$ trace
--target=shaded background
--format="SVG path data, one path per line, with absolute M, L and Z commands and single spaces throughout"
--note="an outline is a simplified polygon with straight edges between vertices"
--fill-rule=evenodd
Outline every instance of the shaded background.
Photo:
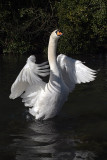
M 19 0 L 19 1 L 14 0 L 10 1 L 8 0 L 4 1 L 0 0 L 0 47 L 2 52 L 6 54 L 16 54 L 34 53 L 38 54 L 47 55 L 48 38 L 50 34 L 54 29 L 58 28 L 64 33 L 64 37 L 61 38 L 58 49 L 58 53 L 63 53 L 71 56 L 73 54 L 87 54 L 104 53 L 107 47 L 106 43 L 107 31 L 106 33 L 107 19 L 107 15 L 106 13 L 107 9 L 106 0 L 78 0 L 80 1 L 74 0 L 46 0 L 48 1 L 42 0 L 33 0 L 23 1 Z

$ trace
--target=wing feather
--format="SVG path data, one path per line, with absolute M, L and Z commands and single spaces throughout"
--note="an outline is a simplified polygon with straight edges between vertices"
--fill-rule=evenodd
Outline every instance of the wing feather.
M 69 57 L 62 54 L 60 54 L 57 59 L 58 64 L 62 74 L 63 79 L 65 83 L 68 87 L 70 92 L 74 89 L 76 83 L 77 84 L 89 82 L 94 80 L 96 76 L 95 77 L 96 71 L 91 69 L 84 65 L 81 61 L 73 59 Z
M 49 69 L 46 69 L 50 66 L 46 64 L 48 63 L 46 62 L 45 62 L 41 64 L 36 64 L 35 62 L 35 58 L 34 56 L 30 56 L 28 59 L 26 64 L 20 72 L 14 83 L 12 85 L 11 89 L 11 93 L 9 97 L 9 98 L 14 99 L 18 97 L 26 90 L 29 85 L 41 85 L 42 87 L 42 83 L 44 83 L 40 77 L 37 75 L 43 76 L 47 76 L 49 73 Z

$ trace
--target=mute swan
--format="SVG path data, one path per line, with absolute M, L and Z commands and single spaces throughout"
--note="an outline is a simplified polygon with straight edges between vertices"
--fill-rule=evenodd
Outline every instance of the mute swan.
M 21 96 L 22 100 L 23 103 L 24 101 L 25 106 L 29 107 L 29 111 L 35 118 L 36 119 L 41 119 L 45 120 L 49 118 L 51 118 L 57 115 L 65 101 L 66 101 L 69 94 L 75 88 L 75 84 L 80 83 L 78 84 L 83 83 L 89 82 L 94 80 L 95 78 L 96 71 L 93 70 L 85 66 L 81 61 L 73 59 L 65 55 L 61 54 L 56 58 L 56 54 L 57 44 L 58 40 L 62 34 L 59 30 L 56 30 L 51 33 L 49 41 L 48 50 L 48 58 L 49 64 L 48 66 L 46 62 L 39 64 L 34 63 L 36 62 L 35 56 L 31 55 L 27 60 L 26 64 L 19 74 L 12 86 L 11 89 L 10 99 L 14 99 L 20 96 Z M 48 76 L 46 75 L 50 74 L 49 82 L 45 83 L 39 76 Z M 50 70 L 48 69 L 49 67 L 50 65 Z

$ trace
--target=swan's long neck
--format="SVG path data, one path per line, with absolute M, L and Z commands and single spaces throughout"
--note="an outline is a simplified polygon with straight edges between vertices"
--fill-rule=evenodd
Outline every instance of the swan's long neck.
M 49 81 L 46 86 L 47 86 L 49 91 L 53 92 L 53 91 L 57 92 L 61 92 L 61 83 L 62 85 L 61 80 L 61 74 L 57 63 L 57 59 L 56 55 L 57 43 L 58 39 L 59 38 L 55 39 L 50 36 L 50 38 L 48 48 L 48 59 L 50 67 L 50 76 Z
M 58 68 L 57 65 L 56 51 L 57 47 L 57 41 L 59 41 L 54 39 L 50 36 L 48 48 L 48 59 L 51 71 L 52 70 L 53 71 Z

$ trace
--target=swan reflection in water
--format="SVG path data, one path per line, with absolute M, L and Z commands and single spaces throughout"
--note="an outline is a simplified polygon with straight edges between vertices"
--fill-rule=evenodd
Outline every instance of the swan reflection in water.
M 79 140 L 75 139 L 77 140 L 75 140 L 72 133 L 71 132 L 71 137 L 69 131 L 72 132 L 72 126 L 66 125 L 69 124 L 66 120 L 60 120 L 62 119 L 59 120 L 39 121 L 30 122 L 26 128 L 26 129 L 20 131 L 22 132 L 17 135 L 13 135 L 16 136 L 12 138 L 14 139 L 13 142 L 12 147 L 16 148 L 16 155 L 15 159 L 18 160 L 36 160 L 34 159 L 41 160 L 66 160 L 64 159 L 71 160 L 94 160 L 95 155 L 91 151 L 83 150 L 76 150 L 76 146 L 79 143 Z M 66 132 L 68 129 L 68 133 Z M 76 143 L 78 140 L 78 143 L 76 144 Z

